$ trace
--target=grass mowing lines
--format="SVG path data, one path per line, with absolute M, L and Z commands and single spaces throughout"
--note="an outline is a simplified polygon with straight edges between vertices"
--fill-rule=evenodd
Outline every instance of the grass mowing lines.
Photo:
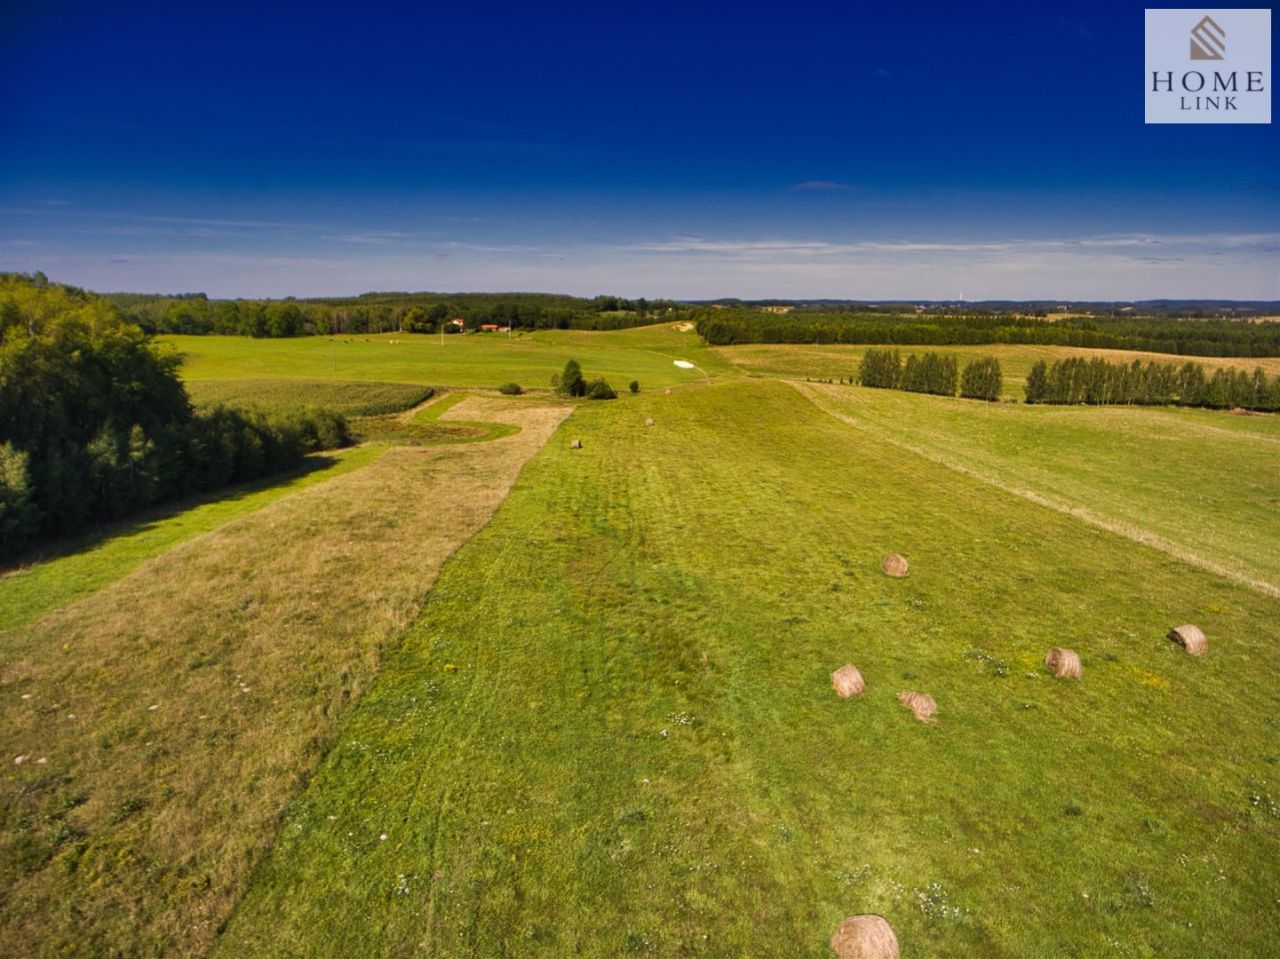
M 203 954 L 240 895 L 256 860 L 274 839 L 281 813 L 376 672 L 382 656 L 416 614 L 443 561 L 489 519 L 529 457 L 546 441 L 568 411 L 558 404 L 524 403 L 493 413 L 495 419 L 519 425 L 521 432 L 494 443 L 387 451 L 366 467 L 304 490 L 166 551 L 111 584 L 0 638 L 0 823 L 1 955 L 76 956 Z
M 830 932 L 845 914 L 874 911 L 891 919 L 907 954 L 1011 956 L 1131 952 L 1225 956 L 1263 953 L 1280 933 L 1270 869 L 1280 850 L 1272 708 L 1280 687 L 1273 601 L 846 427 L 782 384 L 733 384 L 578 408 L 572 425 L 584 448 L 551 443 L 531 464 L 492 522 L 451 560 L 421 616 L 287 816 L 279 841 L 226 930 L 216 955 L 631 955 L 826 955 Z M 1193 660 L 1163 638 L 1172 623 L 1196 620 L 1210 634 L 1210 656 Z M 1072 646 L 1084 655 L 1084 681 L 1052 681 L 1041 662 L 1052 645 Z M 863 697 L 842 702 L 830 690 L 829 671 L 852 660 L 869 686 Z M 937 724 L 919 725 L 894 697 L 903 688 L 927 692 L 940 704 Z M 893 549 L 912 562 L 906 580 L 883 577 L 878 562 Z
M 870 434 L 1023 496 L 1162 550 L 1215 573 L 1235 578 L 1276 598 L 1280 593 L 1280 473 L 1274 466 L 1280 456 L 1280 416 L 1240 417 L 1213 411 L 1150 408 L 1022 407 L 929 397 L 920 399 L 889 391 L 815 384 L 794 384 L 823 409 Z
M 308 457 L 301 468 L 266 480 L 165 507 L 111 526 L 98 533 L 60 545 L 55 553 L 0 576 L 0 606 L 4 611 L 0 633 L 18 630 L 42 616 L 95 591 L 129 573 L 140 564 L 177 545 L 262 508 L 286 496 L 369 465 L 385 450 L 385 446 L 370 445 Z

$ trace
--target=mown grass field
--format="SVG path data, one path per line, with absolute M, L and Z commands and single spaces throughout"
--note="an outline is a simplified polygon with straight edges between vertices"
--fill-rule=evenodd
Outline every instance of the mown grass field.
M 820 405 L 868 435 L 985 479 L 1016 495 L 1027 496 L 1177 554 L 1220 573 L 1263 584 L 1280 599 L 1280 416 L 1233 416 L 1219 411 L 1142 407 L 1013 406 L 939 397 L 915 397 L 898 391 L 804 383 L 798 387 Z
M 363 447 L 351 453 L 365 464 L 246 511 L 230 503 L 220 518 L 201 506 L 86 553 L 71 553 L 0 581 L 0 591 L 14 584 L 25 625 L 0 631 L 0 754 L 10 757 L 0 768 L 0 956 L 165 956 L 206 954 L 259 857 L 273 842 L 285 804 L 295 795 L 378 670 L 381 657 L 411 623 L 446 558 L 489 519 L 521 469 L 568 412 L 560 404 L 510 403 L 477 398 L 458 408 L 461 416 L 519 427 L 497 441 L 420 449 Z M 56 609 L 31 596 L 31 581 L 57 593 Z
M 829 348 L 776 348 L 757 366 L 668 325 L 611 333 L 552 332 L 523 337 L 373 337 L 353 342 L 176 337 L 194 394 L 272 406 L 403 401 L 405 409 L 361 420 L 378 439 L 276 484 L 156 514 L 0 578 L 0 748 L 24 762 L 0 764 L 0 954 L 14 955 L 826 956 L 829 933 L 846 914 L 880 912 L 896 927 L 904 956 L 1269 956 L 1280 937 L 1280 488 L 1280 418 L 1185 410 L 1024 407 L 819 384 Z M 637 377 L 641 394 L 572 408 L 544 395 L 504 398 L 487 389 L 510 380 L 541 389 L 571 355 L 620 390 Z M 1041 664 L 1053 644 L 1082 653 L 1083 681 L 1053 681 Z M 1192 659 L 1163 637 L 1170 627 L 1190 620 L 1209 634 L 1209 654 Z M 835 698 L 828 675 L 846 661 L 862 669 L 869 690 L 850 702 Z M 938 700 L 938 722 L 920 725 L 894 698 L 912 688 Z M 884 578 L 878 561 L 891 550 L 912 561 L 907 580 Z M 458 388 L 415 407 L 411 393 L 425 386 Z
M 1276 785 L 1280 636 L 1275 599 L 851 429 L 784 384 L 733 384 L 578 409 L 569 427 L 586 448 L 554 442 L 534 460 L 493 521 L 448 564 L 422 615 L 285 819 L 277 844 L 219 941 L 218 955 L 827 955 L 826 939 L 842 915 L 875 911 L 891 919 L 907 956 L 1265 955 L 1280 935 L 1274 866 L 1280 851 L 1280 788 Z M 1084 681 L 1052 681 L 1040 661 L 1058 643 L 1083 653 Z M 1163 638 L 1169 626 L 1196 620 L 1211 637 L 1208 656 L 1192 659 Z M 828 672 L 848 660 L 865 672 L 868 693 L 847 703 L 831 694 Z M 893 698 L 903 688 L 927 691 L 940 703 L 938 723 L 919 725 Z M 909 556 L 913 573 L 903 582 L 882 577 L 877 562 L 891 549 Z
M 437 336 L 409 334 L 258 340 L 236 337 L 165 336 L 162 341 L 186 357 L 183 373 L 185 380 L 306 379 L 397 382 L 438 386 L 494 387 L 514 381 L 526 389 L 549 389 L 552 375 L 560 372 L 568 358 L 578 358 L 588 378 L 605 377 L 621 393 L 634 378 L 644 387 L 671 386 L 701 381 L 707 373 L 731 373 L 732 365 L 704 345 L 696 334 L 673 323 L 614 332 L 576 331 L 544 331 L 514 335 L 484 334 Z M 673 365 L 675 359 L 689 360 L 701 369 L 685 370 Z
M 985 356 L 995 356 L 1000 362 L 1004 379 L 1004 397 L 1020 399 L 1027 372 L 1039 360 L 1050 362 L 1073 356 L 1101 357 L 1111 362 L 1131 362 L 1135 359 L 1160 363 L 1181 364 L 1189 360 L 1201 363 L 1210 372 L 1220 366 L 1237 367 L 1250 370 L 1260 366 L 1271 375 L 1280 374 L 1280 358 L 1190 357 L 1153 353 L 1020 344 L 992 344 L 975 346 L 948 346 L 906 345 L 898 347 L 902 354 L 936 352 L 956 356 L 960 365 Z M 860 360 L 867 347 L 859 345 L 819 345 L 751 344 L 713 349 L 721 358 L 743 373 L 755 376 L 779 376 L 798 379 L 839 380 L 856 376 Z

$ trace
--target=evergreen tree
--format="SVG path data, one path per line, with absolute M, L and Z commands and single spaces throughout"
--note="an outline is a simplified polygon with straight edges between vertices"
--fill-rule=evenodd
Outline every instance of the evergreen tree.
M 558 389 L 564 395 L 572 397 L 580 397 L 585 394 L 587 387 L 580 364 L 574 359 L 570 359 L 566 363 L 561 374 Z

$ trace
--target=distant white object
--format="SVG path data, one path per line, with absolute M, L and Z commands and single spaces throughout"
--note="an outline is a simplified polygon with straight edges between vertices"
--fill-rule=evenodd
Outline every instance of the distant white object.
M 694 369 L 696 365 L 691 362 L 686 360 L 674 360 L 674 365 L 683 369 Z

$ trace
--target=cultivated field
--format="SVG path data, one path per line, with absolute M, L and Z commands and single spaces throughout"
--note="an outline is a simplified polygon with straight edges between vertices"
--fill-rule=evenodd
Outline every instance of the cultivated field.
M 368 397 L 354 384 L 542 388 L 570 355 L 621 390 L 639 378 L 641 394 L 571 407 L 544 394 L 512 398 L 460 390 L 360 421 L 378 439 L 276 483 L 157 514 L 0 579 L 0 747 L 24 761 L 1 766 L 0 953 L 18 955 L 830 956 L 826 939 L 844 915 L 879 912 L 896 928 L 905 956 L 1265 956 L 1280 937 L 1280 719 L 1280 418 L 1173 409 L 1024 407 L 803 382 L 853 374 L 857 354 L 826 347 L 709 348 L 667 325 L 615 333 L 549 332 L 523 337 L 374 337 L 349 344 L 178 337 L 196 393 L 222 380 L 220 399 L 283 406 L 313 394 L 354 408 Z M 1053 680 L 1042 659 L 1057 644 L 1082 653 L 1083 680 Z M 1206 656 L 1191 658 L 1163 637 L 1181 622 L 1199 623 L 1210 639 Z M 844 702 L 830 690 L 830 671 L 848 661 L 864 673 L 867 693 Z M 894 698 L 908 689 L 937 699 L 937 722 L 920 724 Z M 1000 354 L 1008 376 L 1056 348 L 976 348 Z M 911 560 L 907 579 L 884 578 L 878 563 L 891 550 Z

